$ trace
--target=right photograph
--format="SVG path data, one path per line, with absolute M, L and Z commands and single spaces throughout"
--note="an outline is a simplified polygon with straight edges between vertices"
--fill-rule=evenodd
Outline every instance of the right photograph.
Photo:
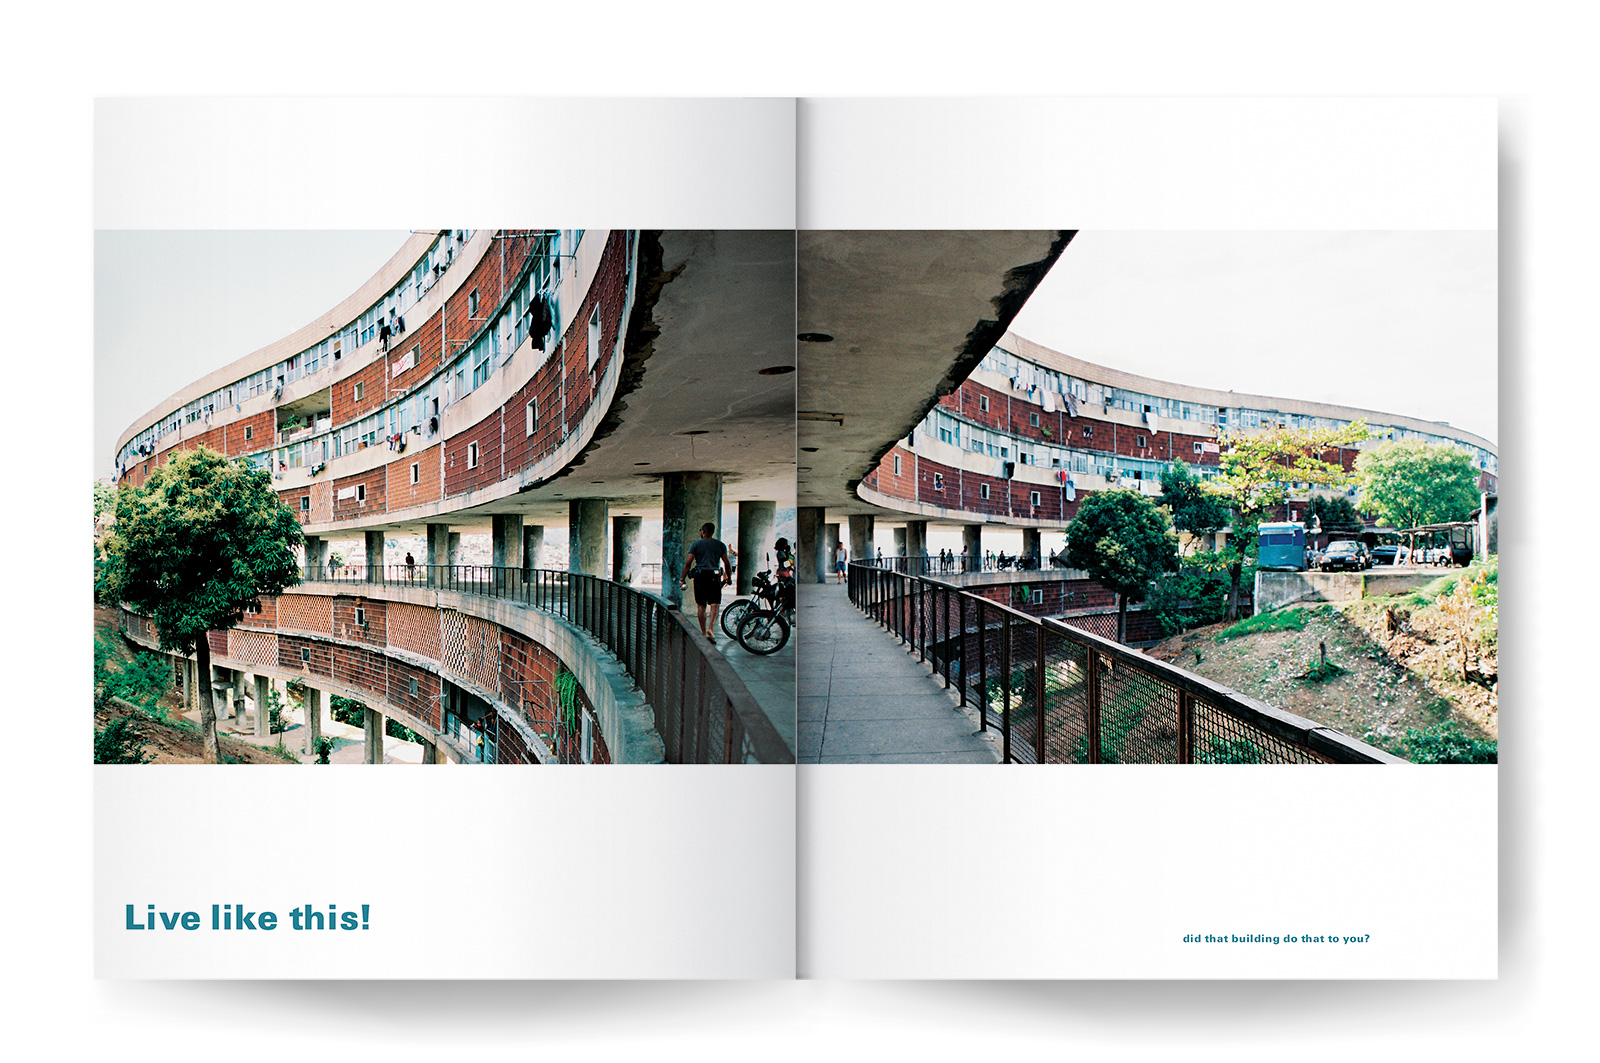
M 799 763 L 1323 764 L 1497 763 L 1497 234 L 1493 231 L 847 231 L 800 231 L 797 246 L 797 750 Z

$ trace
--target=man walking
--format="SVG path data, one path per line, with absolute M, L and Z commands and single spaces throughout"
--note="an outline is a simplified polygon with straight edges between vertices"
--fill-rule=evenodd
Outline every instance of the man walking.
M 840 584 L 844 582 L 849 554 L 846 545 L 841 541 L 836 551 L 835 559 L 836 583 Z
M 691 545 L 682 575 L 681 584 L 693 576 L 699 626 L 706 638 L 714 643 L 722 587 L 731 581 L 732 573 L 728 551 L 724 543 L 714 537 L 715 526 L 708 522 L 701 526 L 699 539 Z

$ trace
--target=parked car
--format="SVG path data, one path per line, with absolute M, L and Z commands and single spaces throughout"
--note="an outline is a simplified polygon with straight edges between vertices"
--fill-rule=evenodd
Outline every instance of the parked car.
M 1363 544 L 1352 540 L 1343 540 L 1330 544 L 1323 552 L 1318 564 L 1319 569 L 1323 571 L 1344 570 L 1360 571 L 1372 567 L 1372 558 Z
M 1374 547 L 1371 552 L 1373 564 L 1393 565 L 1404 564 L 1409 561 L 1409 553 L 1405 545 L 1385 544 Z

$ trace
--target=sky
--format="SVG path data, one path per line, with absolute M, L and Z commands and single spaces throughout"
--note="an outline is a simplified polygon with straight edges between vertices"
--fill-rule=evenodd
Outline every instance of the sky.
M 95 239 L 94 477 L 111 476 L 116 439 L 139 417 L 184 386 L 300 328 L 356 291 L 398 250 L 410 234 L 405 231 L 142 231 L 100 230 Z
M 1146 376 L 1196 386 L 1335 403 L 1444 421 L 1497 443 L 1497 234 L 1492 231 L 1364 232 L 1141 232 L 1079 231 L 1014 320 L 1012 331 L 1063 353 Z

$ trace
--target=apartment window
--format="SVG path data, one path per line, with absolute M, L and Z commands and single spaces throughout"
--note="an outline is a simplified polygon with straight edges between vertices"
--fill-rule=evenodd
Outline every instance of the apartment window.
M 355 623 L 359 626 L 365 626 L 367 622 L 365 610 L 363 607 L 355 607 Z
M 893 474 L 897 476 L 901 475 L 902 465 L 902 457 L 898 454 L 893 457 Z
M 476 287 L 469 293 L 468 302 L 469 316 L 474 316 L 477 314 L 479 305 L 479 292 Z
M 352 399 L 359 402 L 364 396 L 364 382 L 357 382 L 353 384 L 352 393 Z
M 588 324 L 588 365 L 590 369 L 594 369 L 599 358 L 601 338 L 600 311 L 597 305 L 591 314 Z
M 1040 427 L 1040 417 L 1038 413 L 1030 413 L 1030 425 L 1033 427 Z
M 1035 507 L 1041 505 L 1041 492 L 1037 491 L 1032 491 L 1030 494 L 1030 504 Z
M 987 412 L 989 409 L 989 396 L 979 396 L 979 407 L 981 411 Z
M 1145 448 L 1147 445 L 1147 437 L 1143 435 L 1138 435 L 1136 438 L 1136 446 L 1140 448 Z
M 408 687 L 408 693 L 413 696 L 419 695 L 419 681 L 415 676 L 409 678 Z
M 360 504 L 364 504 L 366 497 L 366 484 L 361 484 L 356 486 L 355 500 Z
M 410 464 L 410 484 L 415 485 L 419 483 L 420 477 L 420 462 L 414 462 Z
M 1195 454 L 1199 454 L 1203 453 L 1203 447 L 1201 442 L 1197 441 L 1193 443 L 1193 450 Z
M 300 651 L 302 662 L 310 662 L 311 658 L 311 651 L 309 647 L 302 647 Z
M 538 422 L 538 412 L 537 399 L 533 399 L 526 402 L 525 411 L 526 435 L 531 437 L 534 433 Z
M 1043 593 L 1042 589 L 1036 589 L 1032 591 L 1031 603 L 1037 605 L 1043 605 Z
M 244 428 L 244 437 L 247 441 L 253 439 L 253 426 L 247 424 Z
M 1082 428 L 1082 434 L 1084 438 L 1092 438 L 1093 432 L 1093 425 L 1084 425 Z
M 939 473 L 933 473 L 933 489 L 936 491 L 943 491 L 944 487 L 943 475 Z
M 479 461 L 479 446 L 477 442 L 473 442 L 468 444 L 468 469 L 476 468 Z
M 310 497 L 309 495 L 300 497 L 300 510 L 303 512 L 309 512 L 310 508 Z
M 980 487 L 980 498 L 987 501 L 990 497 L 990 485 L 986 484 L 982 484 Z

